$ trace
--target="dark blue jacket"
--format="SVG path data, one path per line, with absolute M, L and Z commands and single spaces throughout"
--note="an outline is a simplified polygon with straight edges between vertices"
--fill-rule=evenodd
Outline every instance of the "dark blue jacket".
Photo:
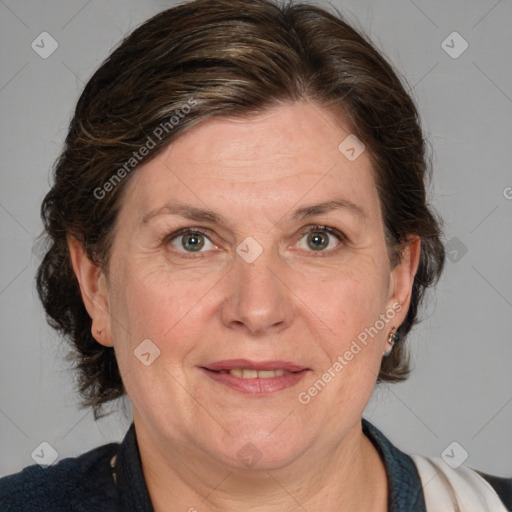
M 29 466 L 19 473 L 0 479 L 0 512 L 153 512 L 143 474 L 133 423 L 121 444 L 113 443 L 102 446 L 75 458 L 69 458 L 45 469 L 37 465 Z M 363 418 L 363 432 L 373 443 L 383 458 L 388 477 L 389 487 L 389 512 L 426 512 L 421 482 L 412 458 L 398 449 L 375 427 Z M 512 511 L 512 479 L 494 477 L 479 473 L 491 483 L 507 507 Z M 117 454 L 116 473 L 116 481 L 114 482 L 110 460 Z

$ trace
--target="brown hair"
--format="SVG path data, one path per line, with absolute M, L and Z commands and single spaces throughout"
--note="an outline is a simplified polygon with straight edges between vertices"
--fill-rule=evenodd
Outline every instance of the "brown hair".
M 50 245 L 37 273 L 37 288 L 51 326 L 60 331 L 73 344 L 83 404 L 92 406 L 98 417 L 104 403 L 125 394 L 113 349 L 100 345 L 91 335 L 91 320 L 84 306 L 70 260 L 66 237 L 70 232 L 82 242 L 91 260 L 101 264 L 108 274 L 110 248 L 115 235 L 115 222 L 125 189 L 139 162 L 153 159 L 162 148 L 192 126 L 214 116 L 248 116 L 277 105 L 303 100 L 313 102 L 343 116 L 356 136 L 366 145 L 375 171 L 391 265 L 396 265 L 410 233 L 421 237 L 421 254 L 407 317 L 398 330 L 398 340 L 391 356 L 383 359 L 378 381 L 398 381 L 406 379 L 410 367 L 403 341 L 416 321 L 425 290 L 439 279 L 445 258 L 441 235 L 441 222 L 426 200 L 426 183 L 430 170 L 417 110 L 392 67 L 367 38 L 344 21 L 342 16 L 308 4 L 278 4 L 268 0 L 196 0 L 169 9 L 153 17 L 124 39 L 89 80 L 78 102 L 62 152 L 54 167 L 54 184 L 42 203 L 41 214 Z

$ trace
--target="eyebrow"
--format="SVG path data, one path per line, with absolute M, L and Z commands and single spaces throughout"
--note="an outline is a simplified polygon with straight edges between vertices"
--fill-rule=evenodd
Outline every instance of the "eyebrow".
M 196 221 L 205 221 L 225 226 L 228 224 L 221 216 L 212 210 L 200 208 L 182 203 L 178 202 L 169 202 L 147 213 L 142 218 L 142 224 L 148 224 L 151 219 L 164 214 L 177 215 Z M 292 215 L 292 220 L 300 220 L 305 218 L 330 212 L 334 210 L 341 210 L 347 211 L 363 219 L 366 217 L 365 212 L 357 205 L 351 201 L 346 199 L 337 198 L 324 202 L 303 206 L 295 210 Z
M 363 218 L 367 217 L 362 208 L 351 201 L 344 199 L 339 198 L 316 204 L 307 205 L 297 209 L 294 213 L 292 217 L 295 220 L 299 220 L 304 218 L 329 212 L 333 210 L 344 210 Z

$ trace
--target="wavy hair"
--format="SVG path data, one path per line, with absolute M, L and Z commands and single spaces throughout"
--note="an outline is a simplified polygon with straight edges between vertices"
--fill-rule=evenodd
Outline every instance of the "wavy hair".
M 414 234 L 422 239 L 419 267 L 413 283 L 411 302 L 404 322 L 398 327 L 398 340 L 390 357 L 383 358 L 378 381 L 403 381 L 409 373 L 409 359 L 404 343 L 417 318 L 426 289 L 438 281 L 444 265 L 441 220 L 427 201 L 426 189 L 432 172 L 416 106 L 393 67 L 364 34 L 347 23 L 339 12 L 332 13 L 311 4 L 278 3 L 270 0 L 195 0 L 164 10 L 138 27 L 119 44 L 88 81 L 77 103 L 62 152 L 53 168 L 53 185 L 41 204 L 41 214 L 49 246 L 36 275 L 37 291 L 44 306 L 49 324 L 67 338 L 72 345 L 82 403 L 93 407 L 96 417 L 101 416 L 103 405 L 125 393 L 113 349 L 99 344 L 91 335 L 91 325 L 71 263 L 67 240 L 69 233 L 80 240 L 91 260 L 101 265 L 107 274 L 117 215 L 127 184 L 137 169 L 138 161 L 132 160 L 151 137 L 153 145 L 143 161 L 148 162 L 187 129 L 208 118 L 256 115 L 272 107 L 304 100 L 321 106 L 339 115 L 366 146 L 374 168 L 391 266 L 398 264 L 409 235 Z M 193 105 L 184 116 L 185 105 Z

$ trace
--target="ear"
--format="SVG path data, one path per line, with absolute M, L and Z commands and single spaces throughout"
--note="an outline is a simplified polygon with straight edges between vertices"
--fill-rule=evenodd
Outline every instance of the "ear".
M 100 265 L 90 260 L 81 242 L 74 235 L 68 235 L 67 240 L 73 269 L 79 283 L 80 288 L 83 301 L 88 313 L 92 320 L 91 331 L 94 338 L 103 345 L 108 346 L 112 346 L 111 328 L 110 321 L 110 309 L 107 290 L 107 283 L 105 275 Z
M 396 267 L 392 270 L 390 278 L 390 287 L 388 303 L 387 307 L 397 311 L 395 323 L 397 328 L 405 319 L 410 304 L 414 279 L 418 269 L 420 259 L 421 239 L 416 235 L 411 235 L 408 239 L 408 243 L 403 251 L 401 260 Z M 401 305 L 400 310 L 396 305 Z

